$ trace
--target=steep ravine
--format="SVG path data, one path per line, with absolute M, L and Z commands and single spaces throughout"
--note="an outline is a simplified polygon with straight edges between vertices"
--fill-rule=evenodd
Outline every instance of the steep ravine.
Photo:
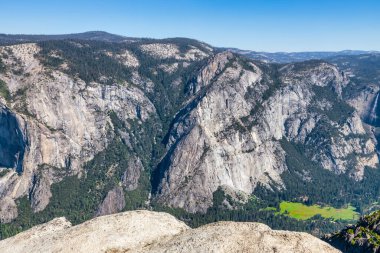
M 27 148 L 28 144 L 26 133 L 24 133 L 19 121 L 16 116 L 5 107 L 1 107 L 0 110 L 0 167 L 5 168 L 14 168 L 16 172 L 21 174 L 23 170 L 23 162 L 25 150 Z

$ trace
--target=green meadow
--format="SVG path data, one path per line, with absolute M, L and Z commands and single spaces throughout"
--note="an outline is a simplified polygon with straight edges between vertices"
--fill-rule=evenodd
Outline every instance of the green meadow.
M 355 220 L 359 218 L 359 214 L 355 210 L 355 208 L 349 205 L 349 206 L 345 208 L 341 208 L 337 209 L 329 206 L 321 207 L 320 205 L 316 205 L 308 206 L 304 204 L 300 203 L 284 201 L 280 203 L 280 213 L 296 219 L 302 220 L 306 220 L 311 218 L 316 215 L 320 215 L 324 218 L 327 218 L 335 220 Z

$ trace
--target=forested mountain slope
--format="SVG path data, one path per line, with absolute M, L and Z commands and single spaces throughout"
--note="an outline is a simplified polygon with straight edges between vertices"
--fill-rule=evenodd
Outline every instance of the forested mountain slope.
M 100 215 L 135 209 L 167 210 L 193 226 L 221 219 L 246 220 L 259 220 L 281 228 L 304 230 L 320 234 L 320 230 L 329 231 L 342 226 L 337 219 L 333 222 L 318 217 L 305 221 L 298 221 L 284 215 L 278 215 L 280 201 L 284 200 L 341 207 L 351 204 L 360 212 L 366 212 L 379 197 L 376 120 L 368 120 L 368 114 L 377 117 L 377 95 L 379 83 L 374 77 L 367 85 L 362 73 L 332 60 L 325 61 L 317 60 L 285 64 L 274 64 L 251 60 L 238 54 L 217 50 L 207 44 L 194 40 L 177 38 L 163 40 L 141 39 L 127 41 L 59 39 L 9 45 L 0 47 L 0 90 L 1 96 L 0 167 L 0 213 L 2 237 L 6 237 L 33 225 L 48 221 L 55 217 L 65 216 L 75 224 Z

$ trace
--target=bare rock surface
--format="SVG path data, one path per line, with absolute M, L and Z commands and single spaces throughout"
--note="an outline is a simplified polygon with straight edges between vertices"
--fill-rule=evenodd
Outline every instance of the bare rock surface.
M 134 190 L 138 187 L 138 183 L 140 176 L 142 169 L 143 171 L 143 166 L 140 160 L 141 159 L 136 158 L 129 160 L 128 167 L 122 177 L 122 182 L 128 191 Z
M 113 214 L 121 211 L 125 206 L 125 198 L 124 194 L 123 189 L 122 187 L 115 187 L 115 188 L 109 191 L 107 195 L 103 201 L 100 205 L 98 210 L 96 216 L 100 216 L 104 215 Z
M 45 224 L 40 225 L 0 242 L 0 251 L 4 253 L 32 252 L 94 252 L 178 252 L 267 252 L 324 253 L 332 253 L 339 252 L 324 242 L 306 233 L 272 230 L 264 224 L 256 223 L 219 222 L 194 229 L 190 229 L 187 225 L 168 214 L 148 211 L 131 211 L 117 214 L 99 217 L 76 226 L 72 226 L 65 218 L 57 218 Z
M 41 252 L 71 252 L 75 253 L 84 252 L 105 252 L 110 249 L 119 249 L 130 250 L 142 247 L 163 238 L 177 234 L 190 228 L 183 223 L 177 220 L 170 214 L 145 211 L 132 211 L 106 216 L 99 217 L 76 226 L 72 226 L 65 218 L 57 218 L 48 223 L 37 226 L 8 239 L 0 241 L 0 252 L 4 253 Z
M 266 225 L 258 223 L 218 222 L 187 231 L 175 236 L 167 242 L 159 243 L 155 245 L 150 245 L 147 249 L 143 249 L 139 252 L 199 252 L 250 252 L 254 253 L 277 252 L 310 253 L 335 252 L 339 252 L 326 243 L 306 233 L 272 230 Z

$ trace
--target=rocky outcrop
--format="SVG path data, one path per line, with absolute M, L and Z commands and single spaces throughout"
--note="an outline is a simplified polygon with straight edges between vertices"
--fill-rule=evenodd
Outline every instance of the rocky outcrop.
M 142 171 L 144 169 L 140 159 L 138 158 L 132 158 L 128 163 L 128 167 L 125 171 L 122 177 L 122 183 L 123 185 L 128 191 L 135 190 L 138 186 L 139 179 Z
M 7 196 L 4 196 L 0 201 L 0 222 L 3 223 L 8 223 L 12 221 L 18 214 L 17 206 L 13 199 Z
M 174 58 L 177 60 L 197 60 L 202 59 L 208 56 L 209 55 L 203 51 L 207 50 L 205 51 L 210 51 L 210 48 L 203 46 L 203 48 L 198 48 L 194 47 L 189 50 L 183 55 L 181 53 L 177 45 L 169 43 L 149 43 L 141 46 L 142 51 L 152 55 L 153 56 L 161 59 Z
M 340 231 L 333 234 L 327 235 L 323 239 L 328 242 L 335 247 L 345 252 L 350 253 L 379 252 L 380 248 L 380 211 L 376 211 L 368 215 L 361 217 L 357 224 L 349 226 Z
M 73 252 L 77 253 L 84 252 L 164 252 L 242 252 L 291 252 L 298 253 L 309 252 L 328 253 L 339 252 L 324 242 L 308 234 L 295 232 L 271 230 L 268 226 L 258 223 L 247 223 L 219 222 L 194 229 L 190 228 L 169 214 L 145 211 L 133 211 L 118 214 L 99 217 L 74 227 L 64 218 L 57 218 L 48 223 L 40 225 L 0 242 L 0 251 L 5 253 L 10 252 L 14 253 L 29 252 Z
M 249 115 L 254 106 L 245 96 L 253 87 L 261 81 L 263 73 L 258 67 L 252 64 L 249 70 L 243 68 L 230 53 L 224 53 L 216 56 L 202 72 L 198 78 L 198 86 L 207 88 L 207 92 L 197 104 L 195 108 L 179 119 L 175 125 L 169 140 L 169 150 L 174 149 L 169 155 L 170 165 L 162 183 L 160 201 L 176 207 L 180 207 L 192 212 L 199 211 L 205 211 L 212 203 L 212 194 L 220 185 L 226 185 L 234 189 L 251 193 L 258 181 L 268 182 L 271 178 L 280 182 L 279 174 L 285 169 L 284 162 L 284 155 L 279 145 L 271 141 L 267 142 L 260 138 L 257 133 L 249 133 L 241 121 L 242 117 Z M 262 159 L 262 156 L 273 157 L 277 154 L 275 159 Z
M 327 244 L 323 244 L 320 240 L 306 233 L 272 230 L 266 225 L 259 223 L 218 222 L 195 229 L 188 230 L 180 234 L 175 236 L 167 242 L 154 244 L 147 247 L 137 252 L 204 252 L 250 252 L 254 253 L 277 252 L 332 252 L 339 252 Z
M 107 195 L 103 201 L 100 205 L 96 214 L 96 216 L 100 216 L 104 215 L 113 214 L 122 211 L 125 206 L 125 198 L 124 194 L 123 189 L 122 187 L 117 187 L 109 191 Z

